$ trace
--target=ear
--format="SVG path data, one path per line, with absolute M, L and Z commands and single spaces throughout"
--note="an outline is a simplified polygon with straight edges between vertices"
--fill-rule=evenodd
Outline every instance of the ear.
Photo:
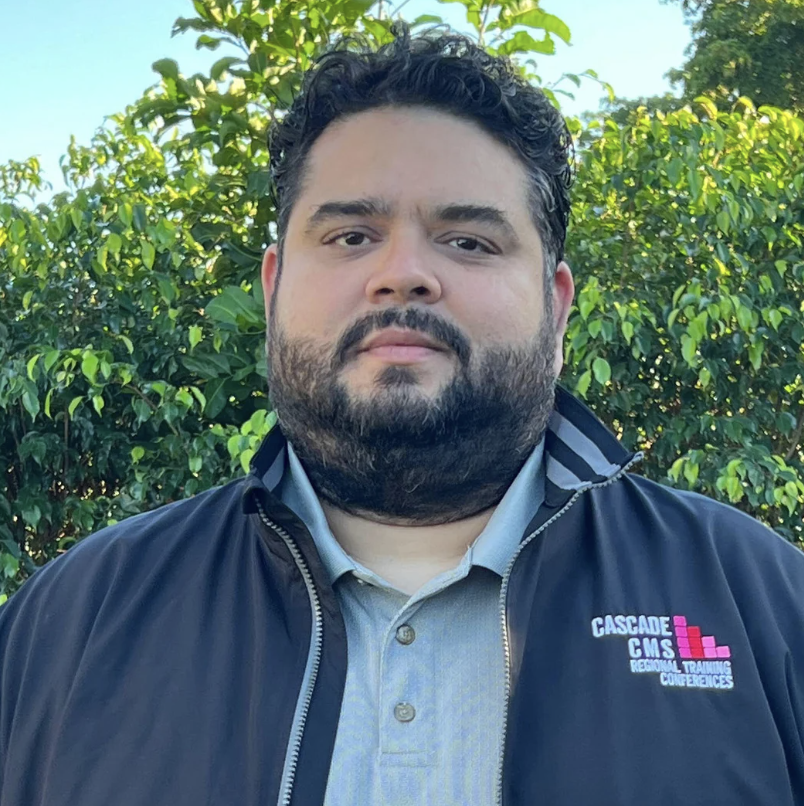
M 567 326 L 570 310 L 574 296 L 574 282 L 571 270 L 567 263 L 563 261 L 558 264 L 553 280 L 552 292 L 553 296 L 553 313 L 555 338 L 554 371 L 557 378 L 560 373 L 563 365 L 563 341 Z
M 271 302 L 275 289 L 278 269 L 278 245 L 275 243 L 267 247 L 262 260 L 261 271 L 261 278 L 264 300 L 266 322 L 269 322 Z

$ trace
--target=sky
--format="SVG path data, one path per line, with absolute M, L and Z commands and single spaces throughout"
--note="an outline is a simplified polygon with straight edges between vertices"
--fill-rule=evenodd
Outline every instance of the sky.
M 11 0 L 0 0 L 0 119 L 0 162 L 38 155 L 47 178 L 57 191 L 63 188 L 59 162 L 73 134 L 80 143 L 87 144 L 106 116 L 122 110 L 158 80 L 150 65 L 159 58 L 175 58 L 183 74 L 205 72 L 223 51 L 196 50 L 194 31 L 171 38 L 170 32 L 175 18 L 195 16 L 191 0 Z M 554 81 L 564 72 L 580 73 L 591 67 L 621 96 L 629 98 L 662 93 L 671 89 L 663 74 L 682 63 L 690 36 L 678 4 L 666 5 L 657 0 L 543 0 L 541 8 L 562 18 L 573 33 L 569 47 L 557 39 L 557 54 L 540 58 L 539 73 L 546 83 Z M 424 13 L 438 14 L 457 30 L 468 31 L 463 7 L 456 3 L 441 4 L 434 0 L 408 0 L 402 15 L 409 19 Z M 579 90 L 567 83 L 561 84 L 576 94 L 575 101 L 564 100 L 561 108 L 569 115 L 597 109 L 604 91 L 592 81 L 586 81 Z

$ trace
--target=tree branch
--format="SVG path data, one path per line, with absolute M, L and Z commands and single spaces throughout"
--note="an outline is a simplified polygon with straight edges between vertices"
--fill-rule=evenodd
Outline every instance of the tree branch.
M 67 476 L 69 465 L 69 417 L 68 406 L 65 402 L 64 415 L 64 451 L 63 474 L 63 482 L 66 490 L 67 486 Z
M 488 17 L 492 4 L 491 0 L 488 0 L 484 13 L 482 21 L 478 33 L 478 45 L 483 47 L 484 41 L 484 35 L 486 27 Z
M 146 402 L 153 412 L 158 412 L 158 407 L 138 388 L 130 384 L 126 384 L 123 388 L 130 389 L 136 393 L 140 398 Z M 165 419 L 164 421 L 168 426 L 175 436 L 180 437 L 180 435 L 172 423 Z
M 796 454 L 803 432 L 804 434 L 804 409 L 802 409 L 795 429 L 793 433 L 791 443 L 788 451 L 785 457 L 785 461 L 790 462 Z

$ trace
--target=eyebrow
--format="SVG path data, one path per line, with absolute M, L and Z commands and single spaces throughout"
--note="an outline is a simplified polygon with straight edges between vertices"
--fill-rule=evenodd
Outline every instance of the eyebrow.
M 519 239 L 514 228 L 504 211 L 494 206 L 463 203 L 437 206 L 428 211 L 428 217 L 443 223 L 478 223 L 492 226 L 517 244 Z M 321 224 L 332 219 L 348 217 L 389 218 L 394 214 L 394 207 L 384 200 L 373 198 L 329 201 L 318 206 L 315 211 L 307 220 L 306 231 L 308 235 Z

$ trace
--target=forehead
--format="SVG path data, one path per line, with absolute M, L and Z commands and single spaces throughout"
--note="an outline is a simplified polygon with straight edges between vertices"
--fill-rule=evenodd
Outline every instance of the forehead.
M 527 197 L 527 174 L 524 166 L 514 154 L 476 124 L 447 113 L 421 108 L 402 108 L 394 107 L 362 112 L 331 124 L 314 143 L 308 155 L 302 187 L 295 207 L 301 215 L 291 218 L 305 218 L 313 207 L 331 199 L 376 197 L 388 200 L 397 209 L 421 209 L 460 201 L 492 205 L 504 209 L 517 227 L 525 227 L 528 220 Z

